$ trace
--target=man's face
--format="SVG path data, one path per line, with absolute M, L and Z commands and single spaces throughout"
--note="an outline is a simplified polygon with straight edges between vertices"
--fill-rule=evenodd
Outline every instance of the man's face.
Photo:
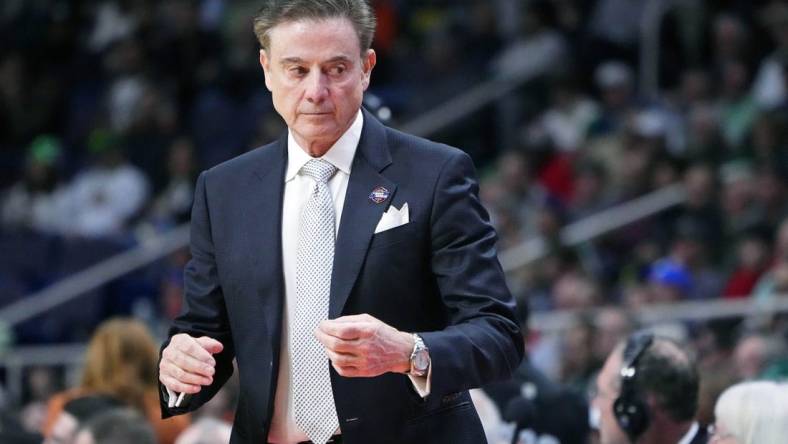
M 280 23 L 269 31 L 269 49 L 260 51 L 260 62 L 264 70 L 266 86 L 272 93 L 274 107 L 286 122 L 300 146 L 314 155 L 322 155 L 351 125 L 362 102 L 363 93 L 368 87 L 371 73 L 376 61 L 375 52 L 370 49 L 362 56 L 358 37 L 350 21 L 344 18 L 330 18 L 319 20 L 300 20 Z
M 611 353 L 597 377 L 596 384 L 596 395 L 592 402 L 592 406 L 598 410 L 600 414 L 599 434 L 600 444 L 625 444 L 629 443 L 628 438 L 618 424 L 613 413 L 613 404 L 620 392 L 620 378 L 619 374 L 622 363 L 621 351 L 620 348 Z

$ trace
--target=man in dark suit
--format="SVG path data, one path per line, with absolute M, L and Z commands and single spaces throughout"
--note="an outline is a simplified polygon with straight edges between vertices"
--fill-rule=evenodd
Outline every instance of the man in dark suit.
M 467 389 L 510 376 L 522 358 L 523 342 L 495 249 L 496 235 L 480 202 L 472 161 L 461 151 L 386 128 L 360 106 L 377 58 L 370 47 L 376 19 L 364 0 L 275 0 L 266 3 L 254 23 L 261 45 L 260 60 L 275 108 L 288 125 L 288 132 L 277 141 L 202 172 L 197 182 L 191 222 L 191 260 L 185 270 L 185 312 L 174 321 L 159 366 L 164 417 L 197 409 L 214 395 L 231 374 L 233 357 L 237 359 L 241 388 L 231 443 L 481 443 L 485 438 Z
M 599 443 L 604 444 L 705 444 L 708 439 L 705 427 L 701 427 L 695 419 L 698 402 L 700 381 L 695 362 L 684 347 L 672 340 L 645 332 L 640 332 L 630 336 L 625 344 L 620 344 L 608 357 L 597 378 L 592 410 L 592 421 L 599 431 Z

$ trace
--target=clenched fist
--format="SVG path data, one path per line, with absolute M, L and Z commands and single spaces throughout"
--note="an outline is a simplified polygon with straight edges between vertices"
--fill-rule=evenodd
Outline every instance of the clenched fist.
M 221 342 L 206 336 L 195 338 L 184 333 L 173 336 L 167 347 L 163 350 L 159 368 L 159 380 L 166 387 L 175 392 L 194 394 L 199 392 L 202 386 L 206 386 L 212 384 L 215 371 L 216 362 L 212 355 L 220 352 L 224 349 Z
M 410 358 L 414 345 L 414 340 L 411 334 L 402 332 L 367 314 L 342 317 L 321 322 L 315 332 L 316 337 L 322 344 L 334 368 L 340 375 L 348 377 L 372 377 L 388 372 L 406 373 L 410 368 Z

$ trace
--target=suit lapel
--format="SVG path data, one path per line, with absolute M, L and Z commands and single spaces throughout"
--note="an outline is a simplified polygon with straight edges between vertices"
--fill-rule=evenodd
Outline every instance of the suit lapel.
M 379 172 L 392 162 L 386 142 L 385 129 L 370 113 L 364 111 L 364 127 L 354 159 L 343 208 L 335 249 L 335 255 L 332 274 L 329 318 L 332 319 L 340 316 L 360 270 L 376 226 L 382 215 L 393 199 L 397 185 Z M 372 191 L 379 186 L 389 190 L 389 197 L 384 202 L 377 204 L 369 198 Z
M 245 220 L 251 223 L 248 229 L 250 233 L 250 263 L 254 269 L 251 274 L 256 277 L 256 288 L 263 294 L 272 296 L 264 309 L 265 324 L 276 337 L 281 328 L 284 288 L 282 258 L 282 207 L 284 191 L 284 175 L 287 164 L 286 135 L 269 148 L 263 148 L 264 152 L 253 172 L 253 191 L 243 198 L 249 202 L 250 214 Z M 263 273 L 263 269 L 269 272 Z

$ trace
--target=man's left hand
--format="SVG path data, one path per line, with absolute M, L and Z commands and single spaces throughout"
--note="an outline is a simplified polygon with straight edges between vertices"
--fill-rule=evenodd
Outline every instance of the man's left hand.
M 322 321 L 315 331 L 316 338 L 322 343 L 331 362 L 338 374 L 347 377 L 373 377 L 388 372 L 406 373 L 410 368 L 410 358 L 414 345 L 414 339 L 410 333 L 402 332 L 367 314 L 360 314 L 341 317 L 337 319 Z

